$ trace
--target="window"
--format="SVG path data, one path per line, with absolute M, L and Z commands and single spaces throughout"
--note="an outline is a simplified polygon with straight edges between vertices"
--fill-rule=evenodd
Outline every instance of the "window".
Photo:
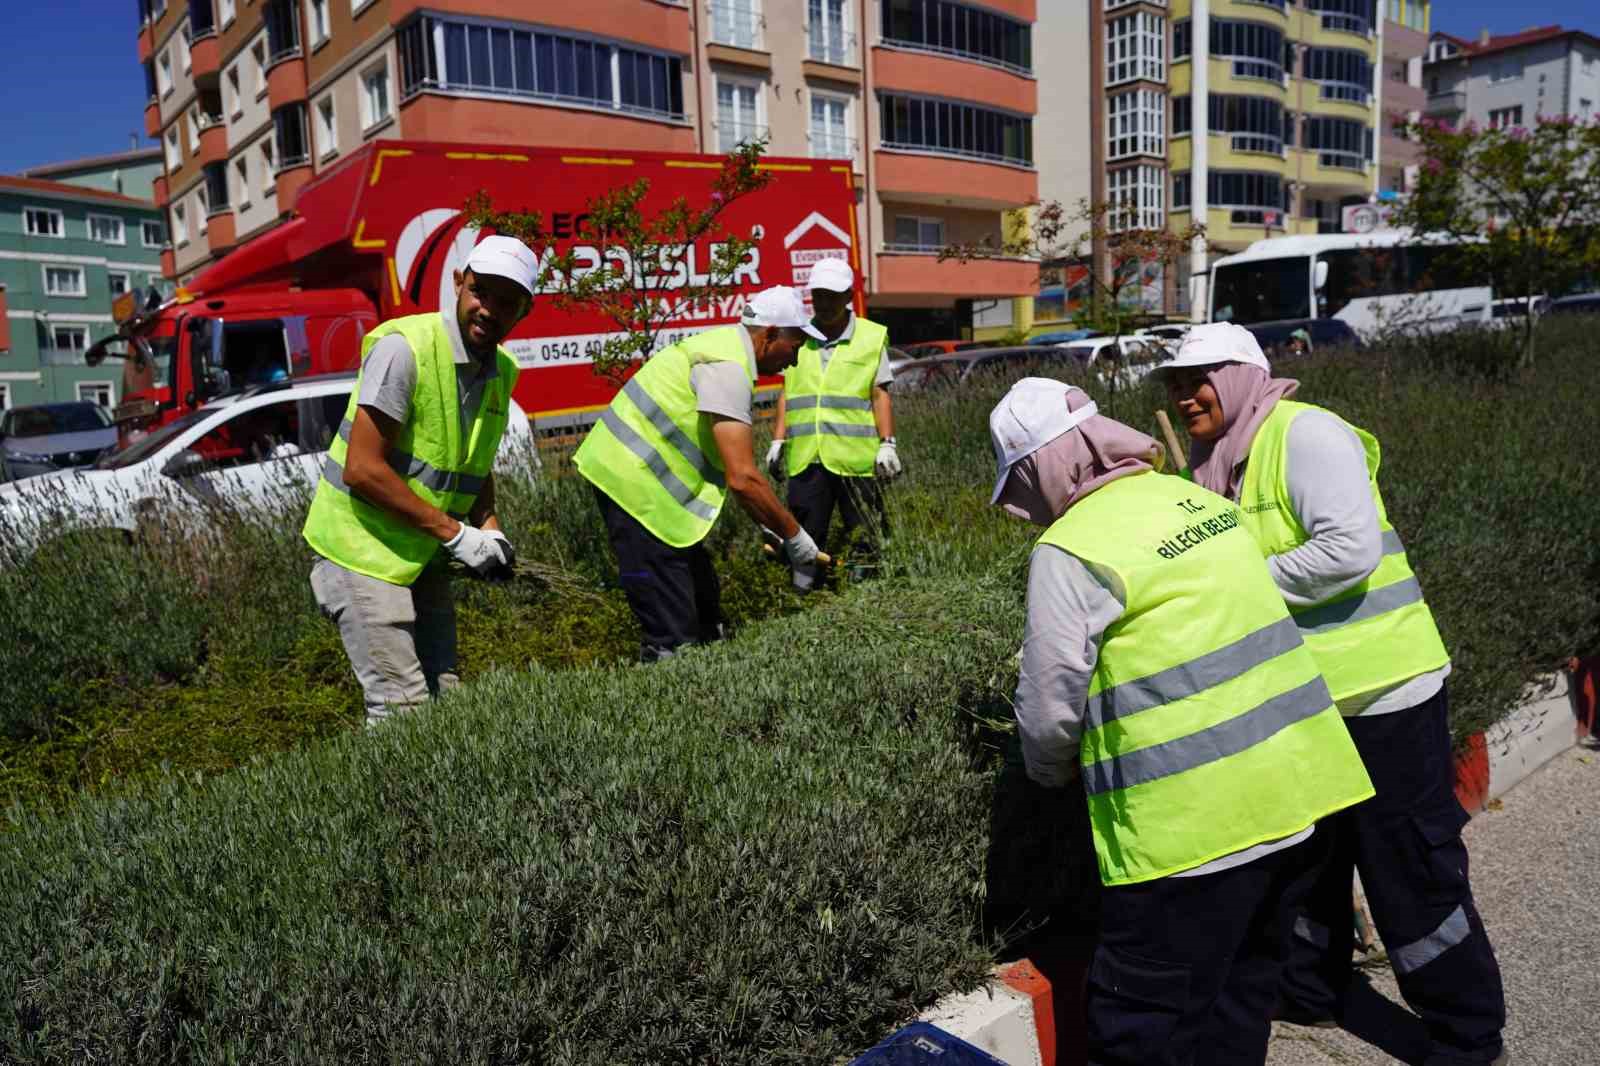
M 1158 230 L 1165 226 L 1165 173 L 1162 167 L 1150 164 L 1139 165 L 1109 170 L 1107 176 L 1109 201 L 1114 209 L 1108 218 L 1108 224 L 1113 231 L 1128 229 Z
M 1363 171 L 1368 157 L 1369 129 L 1359 121 L 1309 115 L 1305 121 L 1304 147 L 1319 152 L 1319 165 Z
M 267 31 L 267 59 L 269 64 L 281 58 L 298 53 L 300 49 L 298 12 L 295 0 L 266 0 L 263 9 L 263 18 Z
M 306 23 L 312 49 L 318 48 L 327 41 L 330 34 L 328 4 L 328 0 L 306 0 Z
M 236 119 L 242 116 L 243 110 L 243 97 L 239 66 L 235 64 L 226 71 L 226 86 L 230 104 L 228 112 L 232 118 Z
M 1191 190 L 1191 176 L 1188 171 L 1174 172 L 1172 176 L 1172 206 L 1174 211 L 1185 211 L 1190 209 L 1192 205 Z
M 854 50 L 855 35 L 850 33 L 845 0 L 807 0 L 808 58 L 818 61 L 838 65 L 852 65 L 856 62 Z
M 894 235 L 889 250 L 921 252 L 936 252 L 945 247 L 945 224 L 943 219 L 917 216 L 896 216 L 894 220 Z
M 1111 86 L 1142 78 L 1158 82 L 1165 81 L 1165 18 L 1144 11 L 1107 20 L 1106 29 L 1106 85 Z
M 204 166 L 204 181 L 202 185 L 208 214 L 227 210 L 231 203 L 227 163 L 217 162 Z
M 149 100 L 153 102 L 159 98 L 159 92 L 154 63 L 147 61 L 142 64 L 146 85 L 146 93 Z
M 107 381 L 95 381 L 91 382 L 79 382 L 76 389 L 79 402 L 90 402 L 95 403 L 104 408 L 111 408 L 114 403 L 114 394 L 112 382 Z
M 25 233 L 30 236 L 61 238 L 65 238 L 63 215 L 59 210 L 32 207 L 24 208 Z
M 1281 224 L 1282 214 L 1287 210 L 1289 190 L 1280 175 L 1246 171 L 1225 171 L 1211 170 L 1208 175 L 1208 194 L 1210 207 L 1229 210 L 1234 224 Z
M 306 111 L 304 103 L 295 103 L 277 109 L 272 113 L 276 140 L 275 155 L 279 170 L 307 163 L 310 158 L 310 147 L 308 141 L 306 125 Z
M 109 293 L 113 298 L 129 291 L 131 284 L 131 276 L 125 272 L 110 271 L 107 276 Z
M 1174 62 L 1189 57 L 1192 51 L 1191 24 L 1189 19 L 1174 21 L 1173 31 L 1172 55 Z
M 262 139 L 259 143 L 259 152 L 261 161 L 262 191 L 264 197 L 269 197 L 275 195 L 275 178 L 276 170 L 274 152 L 274 140 L 270 137 Z
M 718 76 L 715 87 L 717 106 L 716 121 L 719 151 L 725 153 L 733 151 L 739 144 L 758 140 L 766 137 L 766 129 L 760 122 L 761 104 L 761 92 L 759 83 L 728 80 Z
M 1321 27 L 1325 30 L 1336 30 L 1364 36 L 1371 33 L 1374 10 L 1373 0 L 1305 0 L 1305 6 L 1310 11 L 1320 13 Z
M 369 129 L 391 118 L 388 65 L 386 59 L 362 73 L 362 121 L 363 129 Z
M 236 5 L 235 0 L 218 0 L 218 10 L 221 24 L 224 28 L 231 23 L 236 18 Z
M 1107 102 L 1108 159 L 1114 160 L 1140 154 L 1163 156 L 1165 149 L 1164 124 L 1164 95 L 1158 91 L 1147 89 L 1138 89 L 1109 95 Z
M 760 49 L 763 44 L 761 31 L 762 23 L 759 0 L 712 0 L 709 6 L 712 21 L 710 39 L 714 42 L 747 49 Z
M 0 411 L 9 410 L 11 407 L 11 398 L 10 387 L 8 383 L 0 382 Z
M 196 229 L 199 234 L 205 234 L 208 229 L 208 219 L 209 213 L 208 192 L 206 184 L 204 180 L 195 190 L 194 198 Z
M 144 220 L 141 224 L 141 238 L 143 246 L 147 248 L 161 248 L 165 242 L 164 227 L 160 221 Z
M 424 91 L 469 92 L 517 98 L 534 98 L 682 120 L 684 116 L 682 58 L 563 34 L 422 15 L 410 21 L 397 35 L 401 63 L 402 101 Z
M 338 149 L 337 138 L 337 126 L 333 99 L 330 95 L 317 102 L 316 109 L 317 118 L 316 129 L 316 138 L 318 154 L 322 158 L 326 158 L 336 153 Z
M 1233 151 L 1283 154 L 1285 139 L 1292 140 L 1292 136 L 1286 136 L 1287 124 L 1293 121 L 1291 113 L 1287 113 L 1278 100 L 1253 95 L 1212 94 L 1208 99 L 1208 127 L 1210 133 L 1228 135 Z
M 182 70 L 186 73 L 190 72 L 192 64 L 190 43 L 191 39 L 191 30 L 189 22 L 185 21 L 181 26 L 174 38 L 181 64 Z
M 850 136 L 849 109 L 849 98 L 813 91 L 811 95 L 809 136 L 811 156 L 822 158 L 853 159 L 855 155 L 855 144 Z
M 1277 28 L 1254 22 L 1213 18 L 1210 25 L 1212 57 L 1231 58 L 1234 77 L 1262 79 L 1282 83 L 1284 77 L 1285 41 L 1283 33 Z
M 167 131 L 166 142 L 166 162 L 169 173 L 178 169 L 182 164 L 182 155 L 179 143 L 178 124 L 174 123 Z
M 882 0 L 881 34 L 885 43 L 954 55 L 1025 72 L 1032 71 L 1031 25 L 982 8 L 945 0 Z
M 88 218 L 88 228 L 90 239 L 98 242 L 117 245 L 127 244 L 123 219 L 113 216 L 105 216 L 90 214 Z
M 1521 105 L 1511 107 L 1489 110 L 1488 115 L 1490 126 L 1496 129 L 1503 129 L 1521 126 L 1523 121 L 1523 110 Z
M 1519 79 L 1523 76 L 1522 63 L 1520 59 L 1512 57 L 1506 57 L 1495 62 L 1490 71 L 1490 82 L 1497 83 Z
M 78 297 L 86 297 L 85 272 L 83 267 L 46 265 L 43 269 L 46 294 L 51 296 Z
M 88 327 L 83 325 L 58 325 L 52 325 L 50 336 L 51 347 L 61 351 L 82 352 L 88 348 Z
M 228 419 L 193 442 L 191 448 L 206 460 L 206 464 L 192 473 L 202 473 L 289 458 L 325 450 L 343 416 L 343 405 L 349 402 L 345 396 L 337 406 L 331 398 L 291 399 L 236 410 Z M 193 476 L 188 470 L 181 476 Z
M 267 92 L 267 73 L 266 50 L 267 45 L 265 41 L 259 41 L 250 49 L 253 83 L 254 89 L 258 98 Z
M 241 208 L 249 206 L 251 199 L 251 189 L 249 181 L 249 164 L 247 155 L 241 155 L 234 160 L 234 168 L 237 188 L 236 203 Z
M 183 204 L 179 203 L 173 205 L 172 212 L 173 227 L 176 244 L 180 248 L 188 243 L 189 237 L 185 208 Z
M 200 142 L 199 136 L 201 129 L 201 115 L 198 103 L 191 105 L 187 113 L 188 141 L 191 153 L 198 153 Z
M 1343 100 L 1364 105 L 1369 102 L 1372 85 L 1372 65 L 1361 52 L 1335 48 L 1309 48 L 1305 55 L 1303 74 L 1306 78 L 1321 83 L 1321 99 Z M 1405 81 L 1404 65 L 1398 80 Z
M 1171 97 L 1172 111 L 1171 131 L 1174 138 L 1190 134 L 1192 129 L 1192 100 L 1189 95 Z
M 1030 118 L 990 109 L 945 100 L 880 93 L 882 142 L 884 147 L 970 157 L 1028 166 L 1032 166 L 1032 127 Z

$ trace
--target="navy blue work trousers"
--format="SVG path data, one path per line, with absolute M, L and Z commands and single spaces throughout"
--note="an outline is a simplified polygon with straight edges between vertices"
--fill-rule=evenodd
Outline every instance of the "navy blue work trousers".
M 719 579 L 703 542 L 681 549 L 664 543 L 602 491 L 595 489 L 595 496 L 618 567 L 619 582 L 641 630 L 641 662 L 651 662 L 671 656 L 680 646 L 717 640 L 724 632 Z

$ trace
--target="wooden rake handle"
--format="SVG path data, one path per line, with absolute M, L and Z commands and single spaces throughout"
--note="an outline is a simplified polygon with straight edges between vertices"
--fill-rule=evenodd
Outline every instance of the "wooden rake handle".
M 1169 453 L 1173 457 L 1178 472 L 1182 473 L 1188 470 L 1186 455 L 1180 447 L 1173 427 L 1167 413 L 1163 408 L 1154 412 Z

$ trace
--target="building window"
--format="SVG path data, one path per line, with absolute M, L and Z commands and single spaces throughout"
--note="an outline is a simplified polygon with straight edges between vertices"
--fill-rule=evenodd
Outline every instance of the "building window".
M 203 189 L 208 214 L 224 212 L 230 205 L 230 193 L 227 166 L 223 161 L 205 165 Z
M 1235 77 L 1261 79 L 1282 83 L 1285 75 L 1284 60 L 1287 53 L 1284 35 L 1277 28 L 1254 22 L 1213 18 L 1210 25 L 1211 40 L 1210 51 L 1213 57 L 1232 59 L 1232 72 Z
M 306 23 L 312 49 L 318 48 L 327 41 L 330 34 L 328 0 L 306 0 Z
M 254 89 L 258 98 L 267 91 L 266 41 L 259 41 L 250 49 Z
M 1138 12 L 1108 20 L 1106 27 L 1106 85 L 1111 86 L 1142 78 L 1158 82 L 1165 81 L 1165 18 L 1148 12 Z
M 1172 112 L 1171 130 L 1174 138 L 1190 134 L 1192 129 L 1192 101 L 1190 96 L 1185 95 L 1171 98 Z
M 229 99 L 228 112 L 233 119 L 237 119 L 243 115 L 243 97 L 240 72 L 238 64 L 233 64 L 226 72 L 226 81 L 227 95 Z
M 188 243 L 189 237 L 185 206 L 179 203 L 173 205 L 172 212 L 173 227 L 175 240 L 178 247 L 182 247 Z
M 221 25 L 225 27 L 232 23 L 236 16 L 236 4 L 235 0 L 218 0 L 218 7 Z
M 1489 110 L 1488 117 L 1490 126 L 1495 129 L 1503 129 L 1521 126 L 1523 121 L 1523 110 L 1521 105 L 1511 107 Z
M 1320 13 L 1321 26 L 1325 30 L 1337 30 L 1365 36 L 1371 33 L 1375 5 L 1374 0 L 1304 0 L 1306 8 L 1310 11 Z
M 153 102 L 159 98 L 159 92 L 154 63 L 147 61 L 142 66 L 146 84 L 146 93 L 149 100 Z
M 1140 154 L 1163 157 L 1165 151 L 1164 121 L 1165 99 L 1161 92 L 1149 89 L 1138 89 L 1109 95 L 1107 105 L 1108 157 L 1113 160 Z
M 1028 166 L 1032 166 L 1032 126 L 1030 117 L 944 100 L 884 93 L 880 95 L 882 143 L 884 147 L 962 156 Z
M 196 187 L 194 198 L 197 233 L 203 235 L 208 231 L 210 208 L 208 198 L 207 182 L 203 181 Z
M 174 87 L 171 56 L 169 50 L 163 50 L 157 64 L 157 79 L 160 95 L 164 97 L 172 92 Z
M 1259 225 L 1278 222 L 1288 206 L 1288 189 L 1280 175 L 1247 171 L 1212 171 L 1208 175 L 1209 207 L 1230 211 L 1232 223 Z
M 164 227 L 159 221 L 145 220 L 141 222 L 141 238 L 143 246 L 147 248 L 161 248 L 165 241 Z
M 762 20 L 759 0 L 711 0 L 710 9 L 712 24 L 710 38 L 713 42 L 753 50 L 762 48 Z
M 1495 61 L 1490 70 L 1490 82 L 1497 83 L 1520 79 L 1523 74 L 1522 60 L 1514 57 L 1505 57 Z
M 362 73 L 362 119 L 363 129 L 369 129 L 391 118 L 390 92 L 389 87 L 390 82 L 387 61 L 384 60 Z
M 298 11 L 294 0 L 266 0 L 263 10 L 263 18 L 267 31 L 267 49 L 268 65 L 284 57 L 298 53 L 300 49 Z
M 0 382 L 0 411 L 8 410 L 12 407 L 11 400 L 10 383 Z
M 111 296 L 116 297 L 128 292 L 130 287 L 130 275 L 125 272 L 108 272 L 108 288 Z
M 237 192 L 236 203 L 241 208 L 248 207 L 251 202 L 251 189 L 249 181 L 249 167 L 247 155 L 240 155 L 234 162 Z
M 1355 50 L 1332 48 L 1311 48 L 1306 51 L 1302 72 L 1305 78 L 1321 83 L 1321 99 L 1341 100 L 1366 105 L 1370 99 L 1372 86 L 1372 65 L 1365 55 Z M 1402 64 L 1399 80 L 1405 81 L 1404 68 Z
M 945 224 L 943 219 L 917 216 L 895 216 L 894 221 L 894 234 L 888 250 L 927 253 L 936 253 L 945 247 Z
M 1159 230 L 1165 226 L 1165 172 L 1161 166 L 1149 164 L 1138 165 L 1110 170 L 1107 175 L 1108 201 L 1113 206 L 1108 218 L 1108 225 L 1114 232 L 1130 229 Z
M 50 339 L 52 347 L 59 351 L 82 352 L 86 350 L 88 345 L 88 327 L 83 325 L 58 325 L 51 326 Z
M 1208 127 L 1211 134 L 1229 135 L 1231 150 L 1239 152 L 1256 152 L 1282 155 L 1286 136 L 1286 122 L 1292 122 L 1292 117 L 1277 100 L 1251 95 L 1211 94 L 1208 99 Z
M 720 76 L 716 80 L 716 122 L 719 152 L 726 153 L 735 150 L 739 145 L 764 139 L 768 133 L 761 121 L 762 101 L 760 83 L 731 80 Z
M 1192 23 L 1187 19 L 1175 21 L 1173 25 L 1172 54 L 1174 62 L 1189 57 L 1192 50 L 1191 29 Z
M 813 91 L 811 95 L 809 136 L 811 156 L 821 158 L 854 159 L 856 145 L 850 135 L 850 98 Z
M 1185 211 L 1190 209 L 1192 205 L 1191 194 L 1191 177 L 1189 171 L 1174 172 L 1172 176 L 1172 206 L 1174 211 Z
M 124 221 L 120 217 L 90 214 L 88 218 L 88 228 L 90 239 L 102 243 L 118 245 L 126 244 Z
M 24 208 L 25 233 L 29 236 L 60 238 L 65 238 L 63 215 L 60 210 L 33 207 Z
M 304 103 L 296 103 L 283 106 L 273 111 L 275 146 L 275 156 L 280 170 L 304 164 L 310 161 L 310 146 L 308 142 L 306 123 L 306 109 Z
M 95 382 L 79 382 L 76 387 L 77 397 L 80 402 L 91 402 L 105 408 L 113 407 L 114 399 L 112 382 L 106 381 L 97 381 Z
M 808 0 L 808 59 L 838 65 L 855 65 L 855 35 L 850 32 L 846 0 Z
M 1367 157 L 1366 145 L 1368 128 L 1358 121 L 1309 115 L 1305 121 L 1304 148 L 1319 152 L 1319 165 L 1364 171 Z
M 269 197 L 275 195 L 275 178 L 276 170 L 274 152 L 274 141 L 272 137 L 266 137 L 259 142 L 259 151 L 261 159 L 262 191 L 264 197 Z
M 191 153 L 198 153 L 200 143 L 201 115 L 198 103 L 191 105 L 187 113 L 188 140 Z
M 48 296 L 75 297 L 83 297 L 87 295 L 84 268 L 76 266 L 45 265 L 43 269 L 45 291 Z
M 182 155 L 179 143 L 179 137 L 178 126 L 176 122 L 168 130 L 166 138 L 166 150 L 165 154 L 167 167 L 169 173 L 177 170 L 182 164 Z
M 1024 72 L 1032 72 L 1031 37 L 1032 27 L 1028 24 L 982 8 L 944 0 L 882 0 L 881 36 L 886 43 L 957 56 Z
M 403 100 L 424 91 L 462 92 L 540 99 L 675 119 L 684 117 L 682 58 L 563 34 L 422 15 L 399 30 Z
M 317 117 L 316 128 L 316 140 L 319 157 L 325 159 L 337 153 L 338 148 L 337 137 L 337 125 L 333 97 L 329 95 L 318 101 L 315 109 Z

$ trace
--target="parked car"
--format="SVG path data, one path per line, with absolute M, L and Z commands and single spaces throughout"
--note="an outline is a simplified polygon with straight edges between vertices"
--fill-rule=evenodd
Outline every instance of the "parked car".
M 12 481 L 93 463 L 117 444 L 117 431 L 108 413 L 98 404 L 90 402 L 64 402 L 12 408 L 0 415 L 0 481 Z
M 992 347 L 989 342 L 960 340 L 939 340 L 919 342 L 902 346 L 908 357 L 912 359 L 920 359 L 941 355 Z
M 939 355 L 911 361 L 896 371 L 896 391 L 916 391 L 966 384 L 975 374 L 1016 372 L 1030 368 L 1066 367 L 1072 364 L 1062 347 L 1051 345 L 1028 345 L 1014 347 L 994 348 Z
M 1112 374 L 1117 374 L 1117 384 L 1125 386 L 1136 382 L 1148 374 L 1155 366 L 1172 358 L 1174 349 L 1170 342 L 1158 337 L 1134 334 L 1120 337 L 1098 337 L 1066 345 L 1062 350 L 1080 366 L 1093 370 L 1109 381 Z
M 1033 345 L 1050 344 L 1058 345 L 1069 343 L 1090 337 L 1100 335 L 1097 331 L 1088 329 L 1075 329 L 1071 330 L 1042 333 L 1028 338 L 1028 343 Z
M 1169 323 L 1160 325 L 1145 327 L 1136 330 L 1135 334 L 1141 336 L 1153 336 L 1171 340 L 1180 340 L 1192 326 L 1186 323 Z
M 1491 325 L 1503 327 L 1514 325 L 1523 325 L 1530 303 L 1536 319 L 1549 312 L 1552 300 L 1546 295 L 1537 295 L 1530 299 L 1522 298 L 1504 298 L 1491 301 Z
M 1288 340 L 1294 331 L 1303 329 L 1310 335 L 1313 353 L 1328 348 L 1357 348 L 1361 346 L 1359 337 L 1352 327 L 1340 319 L 1325 318 L 1291 319 L 1248 324 L 1244 326 L 1255 336 L 1269 360 L 1283 357 L 1286 353 Z
M 119 531 L 132 536 L 151 513 L 180 526 L 202 521 L 209 507 L 218 503 L 282 508 L 285 491 L 298 483 L 309 490 L 319 476 L 329 445 L 342 422 L 355 376 L 349 373 L 306 377 L 254 388 L 214 400 L 153 431 L 119 451 L 105 455 L 92 467 L 63 470 L 0 486 L 0 528 L 23 547 L 33 546 L 54 535 L 79 531 Z M 527 464 L 533 452 L 533 434 L 525 413 L 514 401 L 495 467 L 497 473 Z
M 1546 314 L 1553 315 L 1589 314 L 1600 313 L 1600 293 L 1586 293 L 1559 298 L 1551 301 L 1546 309 Z

